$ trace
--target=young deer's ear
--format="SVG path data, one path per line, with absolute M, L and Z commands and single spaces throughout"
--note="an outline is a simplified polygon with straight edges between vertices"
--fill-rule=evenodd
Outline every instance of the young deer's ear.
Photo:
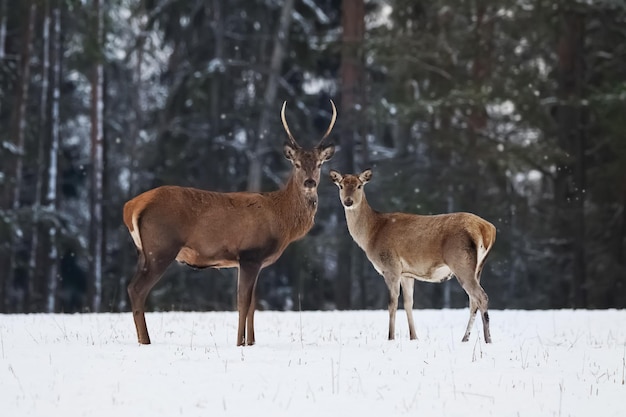
M 359 175 L 359 180 L 364 184 L 365 184 L 371 180 L 372 176 L 372 171 L 371 169 L 367 169 L 360 174 Z
M 330 169 L 329 175 L 331 179 L 335 184 L 339 185 L 343 177 L 342 176 L 338 171 Z

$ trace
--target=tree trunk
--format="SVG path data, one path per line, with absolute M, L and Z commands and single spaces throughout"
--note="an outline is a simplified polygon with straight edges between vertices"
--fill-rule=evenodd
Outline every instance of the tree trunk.
M 8 0 L 0 0 L 0 60 L 3 60 L 5 57 L 5 46 L 7 30 L 7 4 Z
M 28 282 L 26 296 L 26 306 L 29 311 L 39 311 L 40 307 L 32 304 L 33 296 L 44 288 L 41 284 L 40 262 L 39 251 L 41 242 L 40 235 L 42 231 L 40 221 L 42 205 L 42 191 L 45 174 L 45 154 L 48 136 L 48 104 L 50 59 L 50 44 L 49 40 L 50 28 L 50 10 L 48 0 L 44 4 L 44 13 L 42 27 L 42 51 L 41 82 L 39 122 L 38 130 L 39 136 L 38 141 L 35 192 L 32 208 L 31 236 L 28 275 Z
M 4 310 L 9 309 L 11 288 L 14 284 L 16 261 L 16 250 L 20 233 L 16 228 L 21 228 L 16 215 L 20 205 L 23 176 L 23 161 L 25 146 L 25 140 L 27 120 L 27 108 L 29 96 L 31 53 L 36 13 L 36 5 L 30 1 L 24 6 L 29 11 L 27 24 L 22 37 L 22 50 L 20 60 L 20 73 L 12 119 L 12 135 L 14 139 L 13 146 L 15 153 L 8 162 L 6 171 L 8 174 L 1 208 L 6 208 L 12 220 L 8 226 L 10 243 L 0 260 L 4 281 L 2 286 Z M 20 300 L 15 300 L 17 304 L 23 304 L 23 296 Z
M 102 290 L 103 244 L 103 215 L 102 211 L 103 195 L 104 156 L 103 129 L 103 112 L 104 114 L 102 47 L 103 39 L 103 13 L 100 6 L 100 0 L 94 0 L 94 10 L 95 22 L 94 33 L 96 33 L 95 51 L 96 59 L 92 72 L 91 87 L 91 163 L 90 218 L 90 257 L 91 265 L 90 296 L 92 312 L 99 312 L 101 307 Z
M 136 195 L 136 173 L 138 169 L 137 162 L 137 146 L 143 125 L 143 105 L 142 92 L 143 88 L 142 79 L 147 30 L 142 23 L 142 19 L 145 18 L 145 10 L 142 3 L 135 25 L 139 28 L 138 30 L 135 51 L 135 63 L 133 75 L 133 91 L 131 97 L 134 118 L 130 123 L 127 143 L 129 179 L 128 186 L 126 190 L 126 202 Z M 125 273 L 127 268 L 122 268 L 119 278 L 117 308 L 118 312 L 127 310 L 127 293 L 126 288 L 130 277 Z M 121 265 L 128 265 L 133 263 L 128 261 L 131 256 L 135 256 L 135 252 L 123 250 L 122 255 L 124 261 Z M 120 240 L 123 243 L 128 237 L 128 233 L 127 228 L 123 227 L 119 229 L 122 236 Z
M 488 12 L 486 3 L 482 0 L 476 2 L 476 10 L 474 32 L 474 48 L 475 54 L 472 62 L 471 77 L 476 102 L 471 106 L 467 134 L 467 148 L 464 155 L 471 157 L 461 158 L 464 162 L 466 172 L 469 178 L 478 172 L 480 153 L 478 149 L 478 141 L 479 137 L 487 126 L 487 111 L 479 92 L 483 90 L 485 82 L 491 74 L 491 45 L 493 34 L 493 21 Z M 463 186 L 463 194 L 462 209 L 473 212 L 477 211 L 478 191 L 475 181 L 467 181 Z
M 212 0 L 212 15 L 209 23 L 213 30 L 214 44 L 213 59 L 221 65 L 211 74 L 210 89 L 210 107 L 209 111 L 210 123 L 210 136 L 214 138 L 220 137 L 224 133 L 222 130 L 222 108 L 227 107 L 230 105 L 223 102 L 222 92 L 228 90 L 224 85 L 227 81 L 224 52 L 224 20 L 222 0 Z M 220 279 L 211 278 L 207 283 L 209 300 L 213 306 L 219 306 L 222 302 L 222 295 L 220 291 Z M 208 173 L 207 178 L 214 182 L 216 178 L 221 178 L 220 168 L 219 164 L 208 164 Z M 232 293 L 236 294 L 236 279 L 232 279 Z M 217 183 L 207 183 L 208 187 L 213 188 L 218 187 Z
M 210 113 L 211 129 L 213 137 L 217 137 L 221 132 L 220 128 L 221 124 L 221 103 L 223 99 L 221 96 L 223 78 L 219 70 L 211 74 L 211 86 Z M 212 15 L 211 25 L 213 29 L 214 43 L 214 59 L 223 64 L 224 56 L 224 30 L 222 4 L 222 0 L 213 0 Z
M 11 248 L 3 248 L 4 245 L 0 245 L 0 270 L 5 272 L 0 275 L 0 312 L 5 312 L 5 303 L 6 295 L 8 292 L 9 282 L 7 274 L 8 260 L 8 254 L 5 250 Z M 5 56 L 5 47 L 7 27 L 7 0 L 0 0 L 0 60 L 3 60 Z M 4 211 L 7 207 L 3 194 L 4 194 L 4 187 L 0 187 L 0 212 Z M 8 226 L 6 229 L 10 230 Z M 0 101 L 0 107 L 2 104 Z
M 46 212 L 57 214 L 58 207 L 57 183 L 58 179 L 58 159 L 60 136 L 60 95 L 62 50 L 61 45 L 61 6 L 56 2 L 53 12 L 52 53 L 53 62 L 52 71 L 52 100 L 51 105 L 50 144 L 48 158 L 48 180 L 46 198 Z M 56 222 L 50 222 L 48 227 L 47 256 L 47 312 L 56 312 L 59 259 L 57 245 L 57 229 Z
M 284 59 L 286 45 L 288 41 L 289 27 L 290 26 L 294 0 L 286 0 L 283 5 L 279 22 L 279 26 L 274 41 L 274 46 L 270 63 L 268 78 L 258 127 L 256 132 L 256 136 L 253 140 L 250 156 L 250 161 L 247 184 L 248 191 L 257 192 L 261 191 L 262 178 L 264 155 L 272 148 L 272 144 L 268 144 L 267 139 L 269 131 L 269 120 L 276 111 L 274 104 L 276 97 L 282 64 Z
M 341 151 L 339 155 L 339 169 L 344 173 L 355 173 L 354 157 L 355 139 L 358 135 L 358 129 L 363 103 L 363 49 L 365 8 L 363 0 L 342 0 L 342 44 L 340 73 L 341 81 L 341 104 L 342 116 L 340 122 L 340 138 Z M 340 236 L 338 244 L 339 262 L 337 271 L 338 275 L 336 281 L 335 300 L 338 309 L 347 309 L 351 307 L 351 291 L 353 270 L 351 264 L 351 249 L 354 244 L 347 233 Z M 337 206 L 337 215 L 341 222 L 343 230 L 347 229 L 343 207 Z
M 585 247 L 585 218 L 584 214 L 585 164 L 584 154 L 585 144 L 584 111 L 582 105 L 584 85 L 584 40 L 585 20 L 583 15 L 566 11 L 563 15 L 563 23 L 558 48 L 558 97 L 560 103 L 557 108 L 558 138 L 559 145 L 565 155 L 565 160 L 557 168 L 555 183 L 556 214 L 558 229 L 563 241 L 567 243 L 565 251 L 569 251 L 568 262 L 564 267 L 564 276 L 570 276 L 568 301 L 569 307 L 584 308 L 587 302 Z

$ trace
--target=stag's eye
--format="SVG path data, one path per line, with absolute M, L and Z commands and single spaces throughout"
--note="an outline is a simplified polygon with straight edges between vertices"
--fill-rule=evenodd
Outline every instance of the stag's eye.
M 317 166 L 318 169 L 321 168 L 322 164 L 320 163 L 318 163 Z
M 358 185 L 357 188 L 360 189 L 362 188 L 362 185 Z
M 339 185 L 340 189 L 343 189 L 343 185 Z
M 297 162 L 294 164 L 297 169 L 300 169 L 301 168 L 301 164 L 298 162 Z

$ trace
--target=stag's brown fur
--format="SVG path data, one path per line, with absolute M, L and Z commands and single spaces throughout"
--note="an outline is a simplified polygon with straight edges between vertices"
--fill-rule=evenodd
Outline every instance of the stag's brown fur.
M 239 268 L 237 296 L 237 304 L 239 315 L 237 345 L 254 344 L 255 286 L 261 269 L 275 262 L 290 243 L 304 236 L 313 226 L 317 205 L 317 186 L 319 182 L 321 165 L 334 155 L 334 145 L 322 145 L 334 122 L 336 113 L 333 103 L 333 120 L 320 145 L 311 149 L 302 149 L 294 140 L 284 118 L 284 105 L 281 114 L 290 141 L 284 145 L 284 154 L 293 164 L 292 174 L 284 187 L 278 191 L 263 193 L 238 192 L 222 193 L 175 186 L 165 186 L 147 191 L 127 202 L 124 207 L 124 222 L 129 230 L 139 254 L 137 270 L 128 287 L 139 343 L 149 344 L 150 340 L 144 316 L 146 298 L 165 270 L 174 260 L 198 268 Z
M 412 313 L 414 279 L 431 282 L 443 282 L 455 275 L 470 299 L 470 317 L 463 341 L 468 341 L 477 310 L 481 310 L 485 342 L 491 343 L 488 310 L 488 297 L 480 283 L 480 277 L 487 256 L 495 241 L 496 229 L 492 224 L 477 216 L 469 213 L 456 213 L 427 216 L 403 213 L 381 213 L 372 209 L 366 198 L 363 187 L 371 178 L 372 170 L 367 170 L 358 175 L 343 175 L 331 169 L 331 179 L 340 187 L 340 197 L 344 208 L 349 231 L 355 241 L 364 251 L 375 268 L 384 278 L 390 292 L 389 309 L 389 339 L 395 339 L 395 319 L 399 294 L 402 286 L 404 305 L 409 325 L 410 339 L 416 338 Z

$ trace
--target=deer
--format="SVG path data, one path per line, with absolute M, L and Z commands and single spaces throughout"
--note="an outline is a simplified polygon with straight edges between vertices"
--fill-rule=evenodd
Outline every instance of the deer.
M 287 137 L 283 146 L 283 154 L 292 164 L 291 174 L 282 188 L 271 192 L 217 192 L 177 186 L 163 186 L 146 191 L 125 203 L 123 210 L 123 220 L 137 249 L 138 257 L 136 271 L 127 288 L 139 344 L 151 344 L 145 318 L 145 302 L 150 291 L 160 279 L 167 267 L 175 261 L 197 269 L 212 268 L 237 268 L 237 305 L 238 315 L 237 346 L 255 345 L 254 321 L 256 285 L 260 271 L 277 260 L 289 244 L 305 236 L 313 226 L 318 204 L 317 190 L 322 164 L 334 156 L 335 146 L 325 142 L 332 130 L 337 117 L 336 104 L 331 100 L 332 114 L 329 126 L 317 145 L 306 149 L 299 145 L 290 130 L 285 116 L 286 100 L 282 105 L 280 116 Z
M 385 213 L 374 210 L 367 202 L 364 187 L 372 178 L 372 169 L 367 169 L 358 175 L 342 174 L 335 170 L 330 170 L 330 178 L 339 188 L 340 199 L 344 209 L 348 230 L 353 239 L 364 252 L 378 273 L 382 275 L 389 291 L 388 307 L 389 317 L 388 341 L 395 338 L 395 319 L 401 286 L 411 341 L 417 338 L 412 315 L 414 280 L 438 283 L 447 281 L 454 275 L 469 297 L 470 316 L 462 342 L 468 342 L 478 309 L 481 311 L 485 343 L 491 343 L 488 309 L 488 297 L 480 283 L 481 274 L 487 257 L 495 241 L 496 229 L 493 224 L 471 213 L 460 212 L 434 215 L 422 215 L 398 212 Z

